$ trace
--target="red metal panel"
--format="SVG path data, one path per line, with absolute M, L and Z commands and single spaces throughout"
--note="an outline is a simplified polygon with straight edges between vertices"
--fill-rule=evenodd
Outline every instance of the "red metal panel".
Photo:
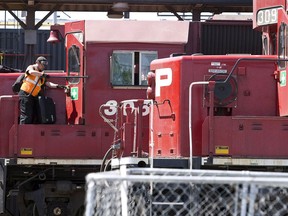
M 17 153 L 18 157 L 48 158 L 84 159 L 94 158 L 100 157 L 102 154 L 100 146 L 96 147 L 98 143 L 102 136 L 101 131 L 93 127 L 74 125 L 69 126 L 61 125 L 20 125 L 18 128 L 18 139 L 17 143 L 14 143 L 14 149 Z
M 17 96 L 1 96 L 0 99 L 0 119 L 1 117 L 0 126 L 1 131 L 0 142 L 0 157 L 6 157 L 9 153 L 9 132 L 14 123 L 18 121 L 18 100 L 19 100 Z
M 230 156 L 233 158 L 287 158 L 287 153 L 286 149 L 287 143 L 286 141 L 288 137 L 287 126 L 288 120 L 284 118 L 274 117 L 225 117 L 217 116 L 214 120 L 214 143 L 209 145 L 209 149 L 205 149 L 207 155 L 210 153 L 215 156 Z M 222 150 L 218 149 L 222 148 Z
M 154 106 L 154 122 L 153 126 L 155 146 L 154 147 L 154 155 L 160 157 L 179 157 L 181 154 L 179 147 L 180 143 L 180 124 L 179 120 L 180 112 L 179 108 L 181 103 L 180 97 L 181 93 L 180 83 L 176 81 L 181 79 L 181 72 L 180 68 L 181 58 L 175 58 L 169 61 L 165 60 L 159 61 L 159 65 L 161 65 L 161 69 L 157 70 L 157 66 L 153 65 L 151 69 L 156 72 L 155 73 L 156 88 L 155 93 L 155 101 L 157 102 L 157 106 Z M 176 119 L 173 117 L 176 116 Z

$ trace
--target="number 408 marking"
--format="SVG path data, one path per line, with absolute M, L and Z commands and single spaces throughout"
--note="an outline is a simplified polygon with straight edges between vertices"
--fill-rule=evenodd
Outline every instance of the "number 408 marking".
M 116 100 L 110 100 L 106 102 L 105 107 L 107 107 L 104 111 L 105 115 L 110 116 L 115 115 L 117 111 L 118 103 Z M 125 117 L 127 115 L 126 108 L 130 107 L 132 109 L 132 113 L 135 109 L 139 108 L 135 106 L 137 102 L 137 100 L 128 100 L 123 103 L 124 105 L 123 113 Z M 144 100 L 144 102 L 142 108 L 142 116 L 145 116 L 149 114 L 149 105 L 151 104 L 151 100 Z

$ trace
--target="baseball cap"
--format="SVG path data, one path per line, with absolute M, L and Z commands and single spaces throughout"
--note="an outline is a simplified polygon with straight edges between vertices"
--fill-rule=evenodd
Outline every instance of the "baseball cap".
M 37 62 L 38 62 L 43 65 L 48 65 L 48 62 L 46 58 L 42 56 L 41 56 L 37 58 L 36 61 Z

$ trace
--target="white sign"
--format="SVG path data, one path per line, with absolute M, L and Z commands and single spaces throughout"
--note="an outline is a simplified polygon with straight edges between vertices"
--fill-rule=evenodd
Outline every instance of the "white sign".
M 267 8 L 265 9 L 261 9 L 257 12 L 257 16 L 256 21 L 257 19 L 257 25 L 259 26 L 271 24 L 277 24 L 278 20 L 278 9 L 280 8 Z
M 156 97 L 160 96 L 160 91 L 162 87 L 166 86 L 170 86 L 172 83 L 172 69 L 170 68 L 164 68 L 162 69 L 156 69 L 155 76 L 155 80 L 156 86 L 155 95 Z

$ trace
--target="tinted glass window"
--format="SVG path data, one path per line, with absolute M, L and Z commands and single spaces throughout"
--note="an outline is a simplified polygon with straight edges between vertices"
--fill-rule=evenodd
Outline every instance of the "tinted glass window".
M 143 86 L 147 85 L 147 75 L 150 70 L 150 62 L 157 58 L 158 56 L 156 51 L 114 51 L 111 57 L 111 84 L 114 86 L 127 86 L 131 85 L 136 86 Z

